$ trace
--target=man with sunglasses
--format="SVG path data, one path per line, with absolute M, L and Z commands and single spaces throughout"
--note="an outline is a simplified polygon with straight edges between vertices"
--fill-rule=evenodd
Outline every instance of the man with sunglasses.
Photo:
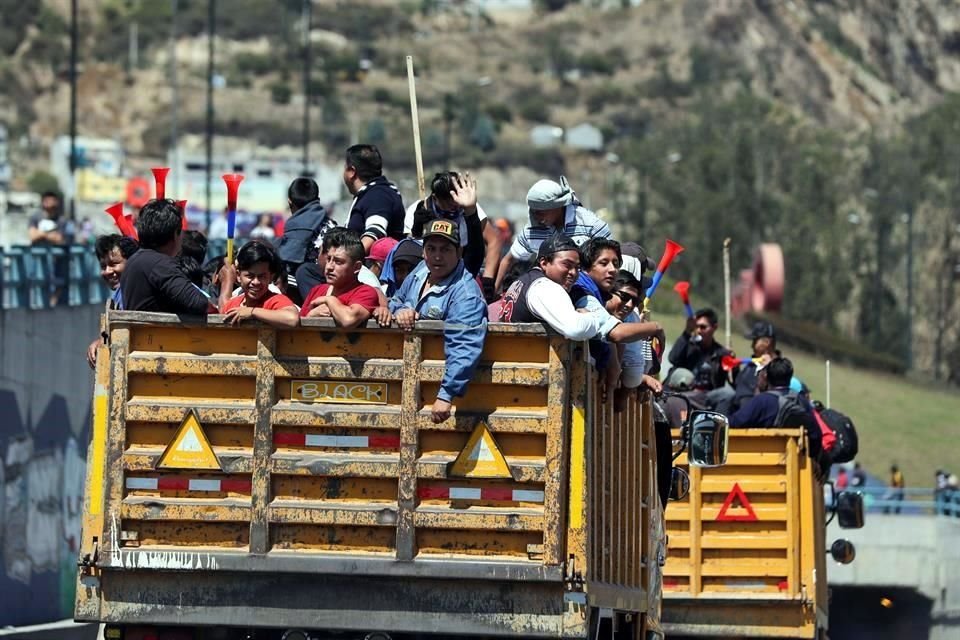
M 665 345 L 665 336 L 662 326 L 655 322 L 623 323 L 608 312 L 605 306 L 613 294 L 614 286 L 623 261 L 620 245 L 617 241 L 602 237 L 596 237 L 583 244 L 580 249 L 582 270 L 576 284 L 571 290 L 571 297 L 576 307 L 594 315 L 605 325 L 611 320 L 617 323 L 610 331 L 591 341 L 590 351 L 598 370 L 605 373 L 608 389 L 614 390 L 619 382 L 621 367 L 618 349 L 612 349 L 608 343 L 628 343 L 655 338 Z
M 431 183 L 431 192 L 428 197 L 409 206 L 406 211 L 404 232 L 414 238 L 421 238 L 425 224 L 436 217 L 458 223 L 464 263 L 468 272 L 480 278 L 485 298 L 489 303 L 494 298 L 496 274 L 501 255 L 502 241 L 498 232 L 488 221 L 486 214 L 477 202 L 477 182 L 468 172 L 462 176 L 454 171 L 436 173 Z
M 639 311 L 642 307 L 642 294 L 652 281 L 648 276 L 639 281 L 631 272 L 621 270 L 617 275 L 610 297 L 604 306 L 608 313 L 626 323 L 641 323 Z M 644 384 L 658 394 L 662 390 L 661 382 L 646 374 L 652 364 L 649 354 L 649 342 L 640 341 L 624 344 L 619 355 L 621 366 L 620 386 L 625 389 L 634 389 Z

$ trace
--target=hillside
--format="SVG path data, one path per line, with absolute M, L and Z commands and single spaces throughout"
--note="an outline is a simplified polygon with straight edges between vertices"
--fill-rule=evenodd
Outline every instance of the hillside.
M 669 236 L 689 248 L 673 269 L 701 291 L 720 291 L 719 246 L 724 237 L 733 238 L 733 269 L 748 267 L 758 242 L 777 241 L 784 247 L 788 282 L 783 315 L 818 324 L 910 365 L 915 375 L 960 383 L 960 295 L 960 3 L 937 0 L 682 0 L 633 3 L 554 0 L 530 4 L 563 8 L 556 11 L 484 10 L 484 3 L 465 0 L 313 0 L 310 34 L 312 69 L 303 81 L 303 0 L 220 0 L 216 23 L 215 152 L 227 154 L 268 147 L 298 158 L 305 92 L 311 102 L 311 156 L 335 163 L 347 143 L 363 140 L 382 147 L 390 176 L 412 195 L 413 145 L 409 118 L 405 55 L 414 55 L 426 172 L 450 166 L 482 172 L 481 196 L 486 202 L 517 203 L 535 176 L 566 174 L 587 205 L 604 213 L 623 237 L 657 248 Z M 166 157 L 175 113 L 182 147 L 195 150 L 204 146 L 207 2 L 180 2 L 175 22 L 168 1 L 104 0 L 80 3 L 79 132 L 122 140 L 134 173 Z M 0 119 L 10 126 L 15 174 L 22 178 L 47 165 L 49 140 L 67 131 L 69 95 L 66 78 L 69 6 L 67 0 L 0 1 Z M 543 123 L 567 129 L 586 121 L 604 133 L 604 148 L 597 153 L 531 145 L 530 130 Z

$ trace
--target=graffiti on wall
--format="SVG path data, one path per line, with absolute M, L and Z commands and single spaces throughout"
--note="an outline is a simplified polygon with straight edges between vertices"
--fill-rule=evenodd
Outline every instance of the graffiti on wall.
M 22 419 L 16 397 L 12 392 L 0 390 L 0 463 L 0 591 L 4 596 L 0 601 L 0 628 L 72 617 L 75 586 L 77 553 L 81 524 L 85 467 L 86 427 L 77 435 L 70 424 L 65 398 L 54 394 L 40 419 L 33 423 Z

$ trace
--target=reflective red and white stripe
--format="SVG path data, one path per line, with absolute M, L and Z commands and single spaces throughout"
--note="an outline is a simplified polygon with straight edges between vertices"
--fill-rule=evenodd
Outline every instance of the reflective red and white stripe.
M 419 486 L 417 495 L 422 499 L 478 500 L 479 501 L 504 501 L 544 503 L 544 491 L 501 488 L 440 487 L 436 486 Z
M 400 449 L 400 436 L 346 436 L 288 433 L 275 433 L 273 442 L 278 445 L 285 445 L 324 448 L 363 448 Z
M 125 485 L 127 489 L 140 490 L 216 492 L 251 493 L 251 480 L 225 479 L 204 479 L 166 476 L 157 478 L 131 477 L 126 478 Z

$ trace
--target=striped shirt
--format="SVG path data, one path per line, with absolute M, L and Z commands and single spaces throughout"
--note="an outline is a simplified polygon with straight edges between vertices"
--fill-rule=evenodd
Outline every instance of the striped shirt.
M 607 223 L 602 220 L 593 212 L 581 206 L 571 204 L 566 207 L 563 230 L 563 234 L 572 239 L 578 246 L 594 237 L 611 238 L 611 233 Z M 536 255 L 542 242 L 558 231 L 557 227 L 536 226 L 532 219 L 515 238 L 510 250 L 510 254 L 519 261 L 528 261 Z

